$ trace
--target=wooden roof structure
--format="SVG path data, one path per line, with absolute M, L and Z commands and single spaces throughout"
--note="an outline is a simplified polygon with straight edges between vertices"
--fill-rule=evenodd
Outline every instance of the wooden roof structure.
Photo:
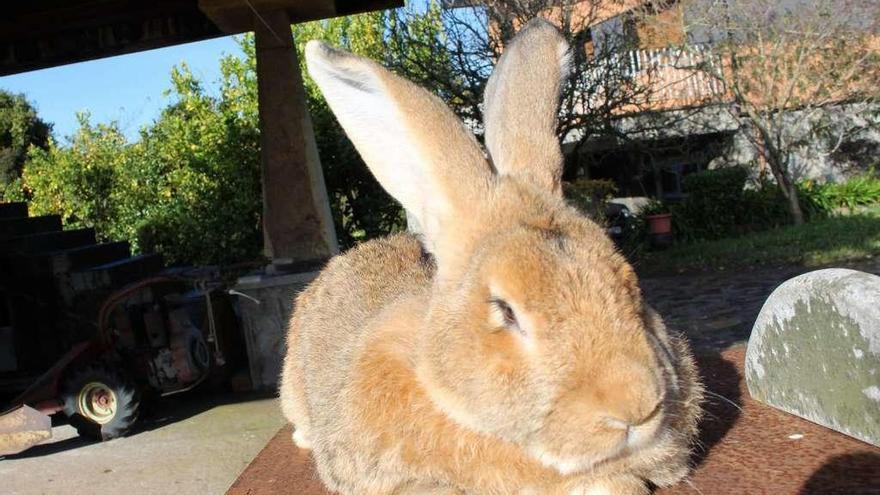
M 403 0 L 31 0 L 23 2 L 6 2 L 2 7 L 3 14 L 0 18 L 0 76 L 122 54 L 192 42 L 254 30 L 255 12 L 284 10 L 293 23 L 400 6 Z

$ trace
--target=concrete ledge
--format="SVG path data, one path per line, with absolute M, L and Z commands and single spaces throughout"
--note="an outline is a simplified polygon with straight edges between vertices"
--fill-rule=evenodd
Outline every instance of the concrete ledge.
M 258 275 L 241 278 L 231 293 L 240 297 L 238 302 L 250 369 L 250 376 L 252 387 L 258 390 L 275 390 L 281 371 L 282 361 L 286 351 L 285 340 L 289 321 L 297 294 L 302 290 L 317 276 L 319 272 L 307 272 L 278 275 Z
M 749 341 L 745 364 L 745 374 L 751 396 L 756 400 L 875 445 L 880 446 L 880 330 L 880 276 L 848 269 L 833 268 L 813 271 L 788 280 L 773 291 L 760 311 Z

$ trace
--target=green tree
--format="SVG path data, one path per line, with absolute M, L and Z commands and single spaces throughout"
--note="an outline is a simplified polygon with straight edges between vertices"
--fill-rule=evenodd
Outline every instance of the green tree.
M 118 206 L 113 199 L 117 171 L 128 167 L 130 157 L 126 151 L 126 140 L 115 123 L 94 125 L 90 122 L 88 113 L 78 114 L 79 128 L 71 138 L 69 146 L 61 147 L 50 139 L 46 148 L 31 147 L 22 176 L 21 197 L 30 199 L 31 215 L 60 214 L 65 224 L 71 227 L 94 227 L 99 236 L 104 239 L 113 238 Z
M 51 142 L 46 150 L 33 148 L 23 174 L 22 194 L 30 198 L 31 210 L 37 214 L 60 213 L 68 227 L 94 226 L 100 238 L 128 240 L 136 252 L 158 252 L 170 263 L 203 264 L 228 263 L 257 258 L 260 254 L 260 196 L 258 135 L 254 95 L 242 95 L 237 80 L 248 75 L 234 71 L 240 67 L 230 61 L 222 66 L 224 81 L 219 98 L 209 95 L 184 64 L 172 71 L 171 105 L 164 109 L 156 121 L 142 129 L 138 142 L 128 144 L 115 123 L 92 125 L 87 115 L 80 116 L 80 125 L 68 145 L 63 147 Z
M 209 95 L 184 64 L 183 64 L 172 71 L 173 96 L 176 102 L 165 109 L 154 124 L 142 129 L 139 142 L 130 147 L 129 152 L 136 165 L 119 171 L 119 183 L 112 201 L 119 206 L 118 236 L 132 240 L 138 250 L 163 253 L 172 262 L 199 263 L 228 263 L 258 257 L 260 252 L 260 190 L 258 134 L 255 112 L 250 111 L 248 101 L 237 98 L 231 82 L 224 82 L 219 98 Z M 224 81 L 238 77 L 223 64 Z
M 52 126 L 38 117 L 35 109 L 23 95 L 0 90 L 0 194 L 19 177 L 27 156 L 28 149 L 33 146 L 45 149 L 48 145 Z
M 67 226 L 94 226 L 103 239 L 128 239 L 136 252 L 159 252 L 171 263 L 222 264 L 259 258 L 261 250 L 261 211 L 259 132 L 255 47 L 252 35 L 237 38 L 242 52 L 224 55 L 220 61 L 221 77 L 218 95 L 209 93 L 184 64 L 174 69 L 171 75 L 170 103 L 155 121 L 141 129 L 138 140 L 128 143 L 115 124 L 91 125 L 87 115 L 81 116 L 80 127 L 66 147 L 50 142 L 46 150 L 32 149 L 18 195 L 30 197 L 34 213 L 61 213 Z M 403 210 L 377 183 L 334 118 L 315 83 L 305 74 L 305 87 L 338 234 L 342 247 L 401 229 L 406 224 Z M 310 39 L 321 39 L 359 54 L 376 59 L 417 81 L 428 77 L 420 68 L 439 53 L 444 33 L 437 4 L 427 9 L 409 11 L 412 38 L 431 50 L 391 40 L 389 27 L 400 13 L 378 12 L 292 26 L 298 50 Z

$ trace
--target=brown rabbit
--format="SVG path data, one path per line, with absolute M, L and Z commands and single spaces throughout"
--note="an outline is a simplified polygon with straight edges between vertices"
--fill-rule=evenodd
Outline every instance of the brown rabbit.
M 600 227 L 566 204 L 560 189 L 562 157 L 554 130 L 561 84 L 567 73 L 568 45 L 552 24 L 530 21 L 506 49 L 488 83 L 485 96 L 485 132 L 488 161 L 475 138 L 437 97 L 373 63 L 312 40 L 306 48 L 307 67 L 338 119 L 381 184 L 418 220 L 424 238 L 404 234 L 367 242 L 332 260 L 318 278 L 299 296 L 291 322 L 280 393 L 283 411 L 295 427 L 295 443 L 311 450 L 320 476 L 329 488 L 344 494 L 648 494 L 647 482 L 664 487 L 686 476 L 703 393 L 687 343 L 666 330 L 660 318 L 643 303 L 635 273 Z

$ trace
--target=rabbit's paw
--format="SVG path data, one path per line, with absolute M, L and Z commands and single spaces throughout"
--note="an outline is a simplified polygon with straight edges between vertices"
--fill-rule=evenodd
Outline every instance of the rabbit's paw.
M 298 448 L 310 450 L 312 446 L 311 442 L 304 431 L 298 428 L 293 431 L 292 438 L 294 443 Z
M 395 495 L 465 495 L 461 491 L 455 488 L 447 486 L 432 484 L 417 484 L 408 486 L 395 493 Z
M 643 480 L 630 476 L 620 476 L 622 477 L 604 479 L 595 481 L 576 487 L 570 491 L 569 495 L 649 495 L 650 492 Z

